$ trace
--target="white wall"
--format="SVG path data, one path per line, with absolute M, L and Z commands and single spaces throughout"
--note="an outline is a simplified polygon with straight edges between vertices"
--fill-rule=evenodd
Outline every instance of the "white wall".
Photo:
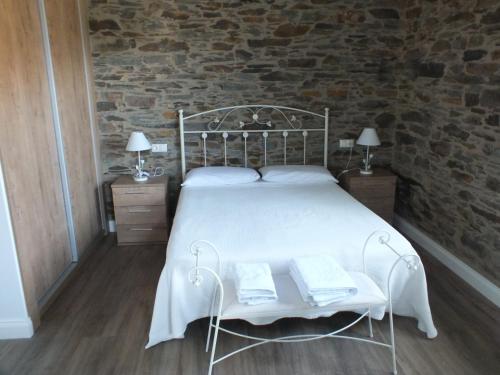
M 22 284 L 21 276 L 17 256 L 12 228 L 1 163 L 0 164 L 0 339 L 27 338 L 33 336 L 33 326 L 30 318 L 28 315 Z

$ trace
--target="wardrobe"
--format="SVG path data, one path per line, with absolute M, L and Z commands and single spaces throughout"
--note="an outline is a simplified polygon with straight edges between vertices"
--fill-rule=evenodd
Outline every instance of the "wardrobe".
M 0 108 L 0 152 L 17 254 L 28 311 L 35 327 L 39 324 L 40 314 L 66 278 L 85 257 L 86 253 L 103 233 L 104 228 L 99 153 L 95 116 L 90 55 L 88 41 L 87 0 L 1 0 L 0 5 Z

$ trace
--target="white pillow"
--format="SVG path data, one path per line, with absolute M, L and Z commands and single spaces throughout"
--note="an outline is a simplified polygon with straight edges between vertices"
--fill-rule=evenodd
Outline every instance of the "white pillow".
M 259 173 L 253 169 L 249 168 L 218 166 L 213 167 L 202 167 L 193 169 L 188 172 L 182 185 L 183 186 L 205 186 L 228 185 L 242 184 L 247 183 L 254 182 L 260 179 Z
M 304 165 L 285 165 L 280 166 L 269 166 L 258 169 L 262 176 L 263 181 L 295 184 L 302 183 L 332 182 L 339 183 L 326 168 L 322 166 Z

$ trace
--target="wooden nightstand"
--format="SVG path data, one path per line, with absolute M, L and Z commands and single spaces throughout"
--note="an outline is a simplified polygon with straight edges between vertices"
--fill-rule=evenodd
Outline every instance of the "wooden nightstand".
M 135 182 L 131 176 L 120 176 L 111 186 L 113 195 L 114 208 L 117 227 L 118 241 L 118 245 L 142 244 L 147 243 L 165 243 L 168 239 L 168 227 L 167 214 L 168 176 L 150 178 L 145 182 Z
M 360 174 L 359 170 L 355 171 L 349 172 L 341 176 L 340 181 L 341 186 L 355 198 L 392 225 L 394 206 L 397 176 L 388 170 L 380 168 L 375 168 L 373 174 L 366 176 Z

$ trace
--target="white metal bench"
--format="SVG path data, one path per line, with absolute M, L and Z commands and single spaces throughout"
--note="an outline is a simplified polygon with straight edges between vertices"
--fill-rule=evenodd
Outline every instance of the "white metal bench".
M 409 270 L 416 270 L 420 264 L 420 259 L 417 255 L 411 254 L 401 255 L 389 244 L 390 236 L 386 231 L 375 231 L 366 240 L 362 251 L 363 263 L 363 272 L 350 272 L 358 287 L 358 293 L 354 296 L 341 301 L 322 307 L 314 307 L 303 301 L 291 277 L 287 275 L 273 275 L 279 301 L 252 306 L 238 303 L 233 280 L 222 280 L 220 276 L 221 262 L 218 250 L 210 241 L 200 240 L 193 242 L 189 249 L 196 258 L 196 264 L 189 274 L 189 279 L 195 286 L 199 286 L 203 281 L 202 271 L 212 275 L 216 282 L 212 298 L 206 348 L 207 353 L 212 342 L 208 374 L 212 374 L 214 365 L 232 356 L 245 350 L 269 343 L 287 343 L 312 341 L 324 338 L 335 338 L 348 339 L 381 346 L 391 349 L 392 357 L 392 368 L 393 374 L 397 374 L 397 369 L 393 320 L 391 290 L 390 285 L 393 271 L 400 262 L 405 262 Z M 240 319 L 249 320 L 263 318 L 269 319 L 273 321 L 285 317 L 302 317 L 311 314 L 317 316 L 329 316 L 341 311 L 355 311 L 360 312 L 360 316 L 353 321 L 341 328 L 325 334 L 306 334 L 272 338 L 249 336 L 221 327 L 221 321 L 225 320 Z M 396 254 L 397 258 L 391 266 L 387 279 L 387 297 L 368 275 L 365 258 L 366 251 L 371 240 L 376 237 L 378 241 Z M 385 307 L 388 303 L 389 309 L 390 343 L 374 340 L 373 335 L 371 316 L 372 308 L 381 306 Z M 219 332 L 225 333 L 256 341 L 256 342 L 219 357 L 215 358 L 217 341 Z M 340 334 L 365 318 L 368 317 L 369 338 L 356 337 Z M 200 265 L 200 256 L 205 249 L 210 249 L 217 257 L 217 270 Z

